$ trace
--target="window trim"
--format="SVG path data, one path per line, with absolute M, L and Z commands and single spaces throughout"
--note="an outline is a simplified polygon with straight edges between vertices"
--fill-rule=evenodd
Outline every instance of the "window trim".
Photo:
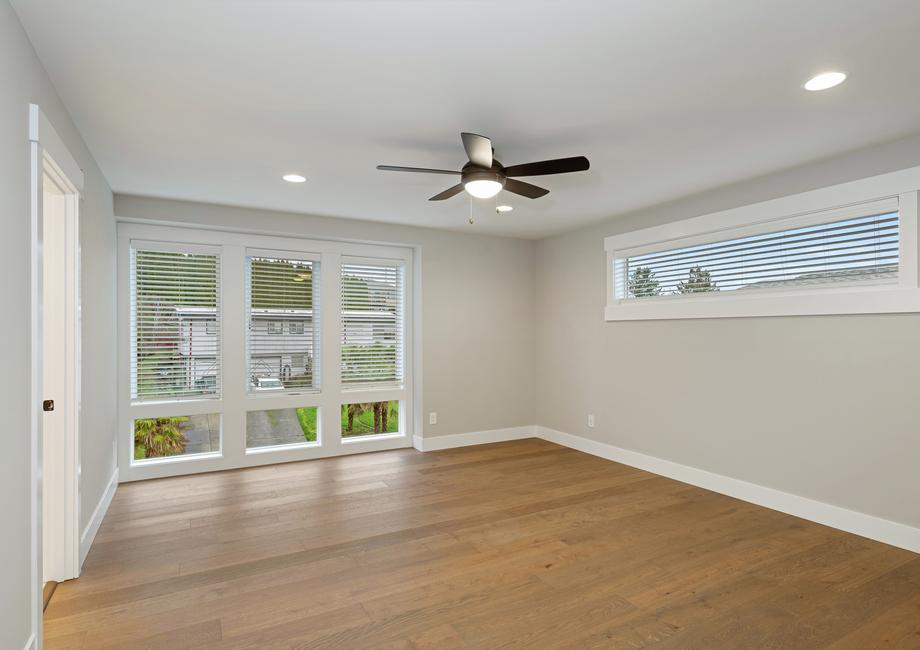
M 879 313 L 920 312 L 920 270 L 918 266 L 918 189 L 920 185 L 920 167 L 909 169 L 666 224 L 605 237 L 607 290 L 605 320 L 610 321 Z M 625 298 L 622 262 L 627 257 L 818 224 L 884 211 L 890 212 L 899 211 L 899 272 L 897 281 L 864 281 L 840 286 L 822 285 L 795 287 L 762 288 L 750 293 L 732 292 L 704 293 L 639 300 Z

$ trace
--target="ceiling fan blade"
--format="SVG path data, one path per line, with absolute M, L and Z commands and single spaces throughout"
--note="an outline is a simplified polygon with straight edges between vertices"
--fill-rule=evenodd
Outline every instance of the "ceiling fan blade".
M 549 190 L 525 182 L 507 178 L 504 185 L 503 189 L 522 196 L 533 199 L 539 198 L 549 193 Z
M 444 191 L 430 198 L 429 201 L 439 201 L 447 199 L 452 197 L 458 194 L 463 191 L 464 187 L 462 183 L 451 187 Z
M 510 166 L 505 169 L 506 175 L 510 177 L 532 176 L 556 174 L 584 171 L 589 170 L 590 164 L 587 158 L 583 156 L 555 159 Z
M 487 169 L 491 168 L 493 163 L 492 146 L 491 140 L 487 137 L 471 133 L 462 132 L 461 137 L 465 149 L 469 159 L 473 164 Z
M 445 174 L 452 175 L 460 175 L 459 171 L 444 170 L 436 169 L 385 165 L 379 165 L 375 168 L 379 170 L 390 171 L 422 173 Z

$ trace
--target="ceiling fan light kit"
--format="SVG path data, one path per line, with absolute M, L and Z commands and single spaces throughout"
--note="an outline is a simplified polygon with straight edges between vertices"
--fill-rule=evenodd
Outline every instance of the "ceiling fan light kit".
M 588 170 L 590 166 L 588 159 L 582 156 L 541 161 L 505 167 L 493 157 L 493 147 L 490 139 L 484 136 L 463 132 L 461 138 L 469 160 L 460 171 L 381 165 L 376 166 L 378 170 L 455 175 L 460 175 L 461 182 L 428 199 L 432 201 L 440 201 L 453 197 L 464 190 L 474 198 L 486 199 L 496 196 L 502 189 L 531 199 L 535 199 L 549 194 L 549 190 L 518 180 L 512 177 L 546 175 L 584 171 Z
M 489 170 L 481 170 L 474 168 L 469 171 L 464 170 L 462 177 L 462 182 L 465 190 L 473 197 L 483 199 L 493 197 L 501 191 L 504 185 L 505 180 L 504 176 L 495 171 Z

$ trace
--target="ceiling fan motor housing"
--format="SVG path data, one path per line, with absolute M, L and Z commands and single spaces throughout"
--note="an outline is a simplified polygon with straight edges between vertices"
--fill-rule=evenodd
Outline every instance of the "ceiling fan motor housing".
M 471 163 L 467 163 L 461 170 L 461 183 L 465 184 L 472 181 L 482 180 L 497 182 L 504 186 L 506 178 L 503 167 L 497 160 L 493 160 L 492 168 L 488 169 L 477 166 Z

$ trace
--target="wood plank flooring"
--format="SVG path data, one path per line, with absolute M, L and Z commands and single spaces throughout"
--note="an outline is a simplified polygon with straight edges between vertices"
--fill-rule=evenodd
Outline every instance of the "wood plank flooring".
M 46 648 L 655 648 L 920 648 L 920 556 L 539 440 L 521 441 L 426 453 L 403 450 L 120 485 L 79 579 L 59 585 L 45 613 Z

